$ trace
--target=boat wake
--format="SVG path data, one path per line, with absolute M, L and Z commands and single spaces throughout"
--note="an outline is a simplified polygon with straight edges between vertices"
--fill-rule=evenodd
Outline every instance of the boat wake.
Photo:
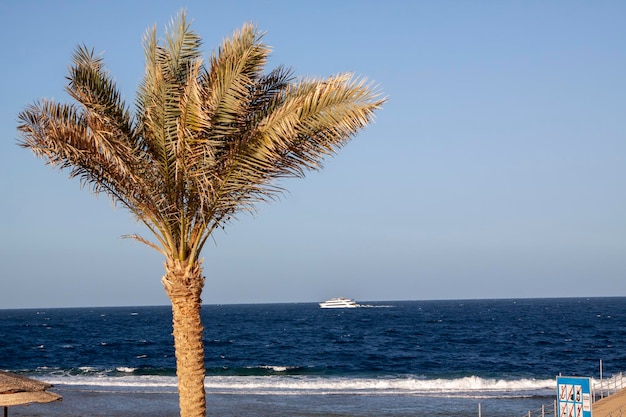
M 358 304 L 358 307 L 363 308 L 392 308 L 397 307 L 394 305 L 380 305 L 362 304 Z

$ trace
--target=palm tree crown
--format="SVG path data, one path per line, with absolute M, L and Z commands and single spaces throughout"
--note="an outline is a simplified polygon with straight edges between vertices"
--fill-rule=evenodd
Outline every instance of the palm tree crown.
M 239 211 L 254 209 L 255 203 L 270 199 L 282 190 L 272 181 L 281 177 L 301 177 L 307 169 L 319 169 L 322 158 L 333 153 L 369 122 L 384 100 L 366 83 L 347 74 L 321 79 L 295 79 L 291 71 L 282 67 L 263 73 L 271 49 L 261 42 L 263 36 L 249 23 L 224 43 L 205 65 L 200 55 L 201 40 L 190 28 L 183 11 L 167 31 L 164 45 L 158 44 L 155 27 L 145 35 L 146 72 L 138 90 L 134 115 L 128 108 L 99 57 L 83 46 L 77 48 L 69 74 L 67 90 L 79 105 L 40 101 L 19 114 L 22 145 L 55 165 L 70 169 L 70 177 L 78 176 L 96 192 L 104 192 L 127 208 L 154 233 L 159 246 L 133 235 L 173 259 L 196 261 L 208 236 Z

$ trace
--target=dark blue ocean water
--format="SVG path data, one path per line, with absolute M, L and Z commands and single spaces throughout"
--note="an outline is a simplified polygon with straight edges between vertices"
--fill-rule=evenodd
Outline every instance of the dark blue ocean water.
M 465 415 L 480 402 L 509 415 L 524 414 L 527 407 L 553 402 L 556 375 L 599 377 L 599 364 L 602 359 L 604 376 L 626 370 L 626 298 L 548 299 L 369 302 L 365 308 L 336 310 L 320 309 L 317 304 L 203 305 L 208 394 L 227 408 L 228 398 L 240 398 L 236 403 L 243 407 L 253 397 L 255 404 L 275 401 L 285 405 L 284 398 L 299 398 L 290 415 L 328 415 L 330 406 L 334 415 L 435 415 Z M 70 395 L 71 390 L 144 394 L 174 395 L 176 388 L 170 307 L 141 307 L 16 310 L 0 310 L 0 369 L 15 371 L 51 382 Z M 297 404 L 307 404 L 307 414 L 298 408 Z M 340 399 L 352 398 L 342 406 Z

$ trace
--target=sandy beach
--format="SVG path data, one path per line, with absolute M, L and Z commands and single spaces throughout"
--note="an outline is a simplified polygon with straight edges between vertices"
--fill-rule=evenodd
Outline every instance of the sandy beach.
M 613 412 L 617 411 L 622 406 L 626 412 L 626 389 L 622 389 L 622 390 L 614 394 L 597 401 L 592 405 L 592 413 L 594 417 L 604 417 L 608 416 Z M 622 415 L 621 413 L 616 415 Z

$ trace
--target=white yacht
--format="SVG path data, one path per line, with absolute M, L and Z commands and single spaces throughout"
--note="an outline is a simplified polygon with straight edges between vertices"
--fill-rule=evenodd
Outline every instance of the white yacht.
M 319 304 L 321 308 L 355 308 L 359 306 L 354 300 L 342 297 L 333 298 L 323 302 Z

